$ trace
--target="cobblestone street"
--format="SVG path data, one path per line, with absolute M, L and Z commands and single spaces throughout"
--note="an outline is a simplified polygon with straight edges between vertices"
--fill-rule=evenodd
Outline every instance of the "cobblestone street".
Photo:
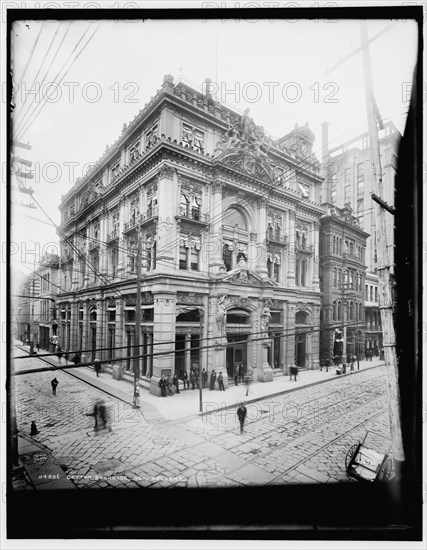
M 53 372 L 59 382 L 56 397 L 51 392 L 52 371 L 16 376 L 15 381 L 17 424 L 21 434 L 29 435 L 31 421 L 35 420 L 40 433 L 33 438 L 52 454 L 64 477 L 71 479 L 77 488 L 114 487 L 214 487 L 295 483 L 325 483 L 351 480 L 345 470 L 345 457 L 349 448 L 363 438 L 368 429 L 380 434 L 374 442 L 376 451 L 386 452 L 390 443 L 386 391 L 386 373 L 384 365 L 352 376 L 334 378 L 327 382 L 247 404 L 248 414 L 244 434 L 240 432 L 234 408 L 219 410 L 212 414 L 162 423 L 147 423 L 140 411 L 63 371 Z M 98 397 L 105 397 L 112 421 L 112 431 L 94 428 L 94 419 L 89 415 Z M 18 370 L 40 367 L 42 363 L 36 357 L 18 361 Z

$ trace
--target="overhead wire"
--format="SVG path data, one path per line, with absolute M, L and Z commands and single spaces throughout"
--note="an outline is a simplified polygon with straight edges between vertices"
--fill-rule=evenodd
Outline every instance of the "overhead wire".
M 61 49 L 65 39 L 70 29 L 72 22 L 70 21 L 67 27 L 60 43 L 56 50 L 52 59 L 49 65 L 39 86 L 41 89 L 48 75 L 50 70 L 58 55 Z M 22 127 L 30 118 L 35 111 L 38 106 L 37 104 L 35 108 L 30 114 L 29 112 L 31 107 L 31 103 L 30 103 L 26 112 L 18 126 L 16 127 L 15 131 L 18 132 Z M 48 49 L 48 53 L 49 51 L 60 27 L 58 27 L 51 44 Z M 33 104 L 35 101 L 35 97 L 33 97 Z M 32 87 L 34 85 L 34 81 L 33 83 Z M 35 81 L 37 74 L 34 80 Z

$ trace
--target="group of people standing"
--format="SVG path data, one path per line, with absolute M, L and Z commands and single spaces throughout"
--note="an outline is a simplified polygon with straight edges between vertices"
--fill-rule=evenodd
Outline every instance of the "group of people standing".
M 185 370 L 180 379 L 176 372 L 173 376 L 169 375 L 162 375 L 159 381 L 159 385 L 162 397 L 166 397 L 167 395 L 180 394 L 180 381 L 183 383 L 183 389 L 190 389 L 190 385 L 192 390 L 200 389 L 200 378 L 198 369 L 192 367 L 188 374 Z M 202 387 L 203 389 L 207 388 L 209 378 L 209 390 L 215 390 L 215 383 L 218 382 L 218 387 L 219 391 L 225 391 L 224 378 L 221 370 L 218 375 L 213 369 L 210 375 L 210 380 L 206 370 L 203 367 L 201 375 Z

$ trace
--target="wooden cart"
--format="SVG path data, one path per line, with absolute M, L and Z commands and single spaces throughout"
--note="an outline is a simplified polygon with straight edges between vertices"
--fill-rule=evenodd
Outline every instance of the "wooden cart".
M 384 436 L 371 431 L 367 431 L 362 442 L 360 442 L 350 447 L 346 455 L 345 464 L 348 475 L 356 479 L 370 482 L 381 481 L 386 481 L 393 477 L 393 462 L 390 456 L 391 444 L 388 448 L 387 453 L 380 453 L 372 449 L 367 447 L 366 442 L 369 434 L 374 434 L 379 437 L 384 438 Z

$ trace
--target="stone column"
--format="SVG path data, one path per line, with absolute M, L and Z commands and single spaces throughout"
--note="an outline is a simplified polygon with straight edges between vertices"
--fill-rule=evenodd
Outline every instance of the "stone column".
M 118 278 L 122 277 L 126 274 L 127 268 L 127 259 L 126 244 L 123 236 L 123 232 L 125 223 L 129 218 L 128 211 L 127 199 L 122 199 L 119 210 L 119 229 L 118 252 L 118 267 L 117 274 Z
M 187 333 L 186 335 L 185 333 L 185 342 L 184 363 L 184 367 L 189 379 L 190 370 L 191 366 L 191 334 Z
M 147 337 L 147 354 L 153 354 L 153 334 L 148 332 Z M 153 373 L 153 359 L 152 355 L 147 356 L 147 375 L 150 379 Z
M 102 349 L 106 347 L 105 342 L 105 333 L 106 329 L 105 322 L 105 312 L 106 304 L 105 300 L 101 299 L 96 299 L 97 310 L 96 345 L 97 350 Z M 105 355 L 104 351 L 97 351 L 96 353 L 96 357 L 101 360 L 103 359 Z
M 289 223 L 288 232 L 288 246 L 287 251 L 288 255 L 287 272 L 287 283 L 288 288 L 295 288 L 295 265 L 297 257 L 297 252 L 295 247 L 296 243 L 296 213 L 290 210 L 289 214 L 288 225 Z
M 267 220 L 267 201 L 264 199 L 260 199 L 258 202 L 258 242 L 259 252 L 257 255 L 257 260 L 256 271 L 260 276 L 264 278 L 268 277 L 267 262 L 266 238 Z
M 156 344 L 160 344 L 163 342 L 170 342 L 162 345 L 156 345 L 155 352 L 170 352 L 168 355 L 153 356 L 153 375 L 150 380 L 150 393 L 159 396 L 162 394 L 158 384 L 163 372 L 173 374 L 174 370 L 175 345 L 174 344 L 175 337 L 176 299 L 176 293 L 168 290 L 153 291 L 154 301 L 154 314 L 153 339 Z
M 156 270 L 163 272 L 176 272 L 175 261 L 176 252 L 179 248 L 177 241 L 177 223 L 175 217 L 178 213 L 177 206 L 179 202 L 178 193 L 178 177 L 175 169 L 165 163 L 161 168 L 158 175 L 158 212 L 159 212 L 157 240 L 157 257 Z
M 209 214 L 211 223 L 208 240 L 205 247 L 210 273 L 214 274 L 218 273 L 218 269 L 223 265 L 223 253 L 222 249 L 223 245 L 222 240 L 222 207 L 224 183 L 219 178 L 215 178 L 212 183 L 211 190 L 211 201 Z
M 259 321 L 258 325 L 258 329 L 259 335 L 256 337 L 259 338 L 265 335 L 265 339 L 257 341 L 260 345 L 261 349 L 261 365 L 258 365 L 257 371 L 257 375 L 258 381 L 265 382 L 269 382 L 273 381 L 273 372 L 271 366 L 268 361 L 268 350 L 270 346 L 270 340 L 268 337 L 268 327 L 263 325 L 262 313 L 264 306 L 265 302 L 259 303 L 258 317 Z M 261 334 L 263 330 L 264 334 Z
M 77 351 L 78 341 L 78 302 L 74 301 L 70 303 L 71 311 L 71 321 L 70 319 L 71 325 L 70 340 L 69 351 L 73 352 Z
M 101 275 L 106 276 L 108 272 L 107 251 L 107 247 L 105 243 L 108 231 L 108 213 L 104 210 L 100 217 L 100 231 L 99 241 L 100 239 L 99 248 L 99 271 Z
M 312 289 L 316 292 L 320 291 L 319 283 L 320 285 L 319 276 L 319 234 L 320 222 L 313 222 L 313 235 L 312 239 L 314 251 L 312 257 L 312 279 L 311 284 L 314 288 Z
M 286 373 L 289 374 L 289 366 L 294 364 L 295 358 L 295 305 L 287 303 L 287 307 L 286 318 L 287 320 L 285 324 L 287 330 L 286 347 Z

